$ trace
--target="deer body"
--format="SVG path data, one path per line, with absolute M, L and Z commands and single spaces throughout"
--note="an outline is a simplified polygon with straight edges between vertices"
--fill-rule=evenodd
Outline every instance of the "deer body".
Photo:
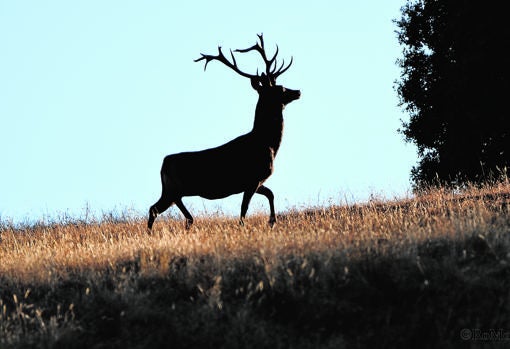
M 242 75 L 250 77 L 252 86 L 259 94 L 252 131 L 218 147 L 194 152 L 186 152 L 165 156 L 161 170 L 162 192 L 161 198 L 149 209 L 148 229 L 151 229 L 156 216 L 175 203 L 186 218 L 186 225 L 188 229 L 193 222 L 193 218 L 182 202 L 182 197 L 189 196 L 200 196 L 207 199 L 217 199 L 244 192 L 241 208 L 241 224 L 245 216 L 251 197 L 256 193 L 267 196 L 270 206 L 270 225 L 274 224 L 276 220 L 274 209 L 273 192 L 262 184 L 273 173 L 273 162 L 281 142 L 283 130 L 283 110 L 286 104 L 300 97 L 300 91 L 288 89 L 274 84 L 276 78 L 265 74 L 253 76 L 238 71 L 235 62 L 230 67 Z M 207 59 L 206 63 L 213 60 L 226 60 L 219 48 L 220 56 L 204 56 L 198 60 Z M 260 34 L 261 44 L 260 49 L 263 50 L 262 36 Z M 247 50 L 238 50 L 243 53 Z M 248 50 L 255 49 L 262 52 L 254 47 Z M 279 74 L 283 72 L 280 67 Z
M 242 192 L 248 187 L 264 182 L 272 173 L 273 169 L 274 151 L 269 147 L 262 144 L 253 145 L 253 134 L 246 134 L 218 147 L 196 152 L 187 152 L 170 155 L 164 159 L 161 172 L 164 187 L 176 196 L 200 196 L 207 199 L 218 199 Z

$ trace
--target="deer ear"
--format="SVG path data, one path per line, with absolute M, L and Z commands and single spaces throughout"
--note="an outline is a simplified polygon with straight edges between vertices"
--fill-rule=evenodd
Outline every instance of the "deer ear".
M 260 91 L 261 87 L 262 89 L 262 84 L 260 80 L 261 79 L 255 78 L 251 78 L 251 84 L 254 90 L 255 89 L 256 91 Z
M 275 79 L 271 76 L 264 73 L 263 72 L 260 78 L 261 80 L 261 85 L 266 87 L 270 87 L 274 86 Z

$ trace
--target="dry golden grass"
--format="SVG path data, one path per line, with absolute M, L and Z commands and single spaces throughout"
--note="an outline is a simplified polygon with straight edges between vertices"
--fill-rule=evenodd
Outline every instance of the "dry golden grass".
M 242 228 L 236 219 L 219 217 L 200 217 L 190 230 L 185 230 L 183 221 L 160 219 L 155 224 L 153 234 L 147 234 L 145 219 L 141 218 L 120 222 L 108 221 L 89 223 L 52 224 L 14 227 L 4 223 L 0 228 L 0 278 L 7 286 L 0 286 L 0 303 L 4 304 L 3 314 L 0 318 L 0 330 L 15 332 L 15 322 L 9 312 L 14 313 L 20 294 L 33 293 L 39 287 L 54 291 L 80 280 L 86 293 L 98 283 L 115 275 L 112 282 L 117 283 L 119 274 L 128 273 L 133 281 L 132 289 L 137 289 L 139 280 L 170 280 L 189 292 L 207 295 L 207 303 L 220 308 L 242 293 L 247 297 L 249 287 L 261 295 L 258 303 L 274 298 L 278 287 L 299 284 L 301 288 L 286 290 L 288 299 L 312 292 L 314 287 L 320 288 L 320 293 L 328 292 L 332 286 L 323 284 L 328 280 L 344 284 L 352 277 L 351 285 L 357 285 L 354 280 L 368 280 L 364 272 L 396 260 L 408 261 L 391 267 L 391 274 L 400 268 L 414 270 L 412 278 L 417 280 L 416 288 L 420 290 L 430 285 L 435 276 L 431 271 L 438 259 L 451 261 L 456 274 L 470 272 L 457 265 L 477 257 L 489 258 L 498 266 L 506 267 L 510 260 L 509 242 L 510 222 L 507 205 L 510 197 L 510 184 L 504 183 L 481 189 L 472 189 L 456 194 L 446 190 L 434 190 L 418 197 L 392 201 L 382 199 L 352 206 L 335 206 L 288 212 L 280 216 L 276 226 L 269 229 L 266 214 L 255 214 L 248 219 Z M 77 309 L 76 298 L 53 301 Z M 184 263 L 187 273 L 175 282 L 174 275 Z M 44 310 L 34 314 L 44 324 Z M 4 343 L 16 346 L 16 335 Z M 245 273 L 254 272 L 247 280 Z M 44 309 L 45 304 L 39 304 L 37 309 Z M 271 305 L 274 313 L 278 305 Z M 178 300 L 172 300 L 173 308 Z M 307 284 L 310 290 L 302 289 Z M 337 297 L 332 290 L 331 297 Z
M 54 277 L 65 278 L 69 271 L 99 270 L 130 260 L 141 259 L 144 271 L 151 272 L 166 268 L 167 262 L 178 257 L 197 258 L 201 256 L 214 256 L 226 262 L 234 257 L 244 259 L 253 256 L 264 256 L 266 260 L 277 257 L 315 253 L 352 253 L 360 244 L 391 243 L 393 248 L 411 247 L 428 239 L 445 238 L 458 238 L 494 227 L 498 211 L 505 210 L 510 196 L 510 186 L 503 184 L 481 190 L 473 189 L 460 195 L 440 189 L 419 197 L 395 201 L 373 200 L 369 203 L 351 206 L 333 206 L 285 213 L 272 230 L 267 224 L 265 214 L 258 214 L 248 218 L 245 227 L 241 227 L 235 218 L 201 217 L 190 230 L 185 230 L 182 220 L 162 219 L 157 221 L 153 234 L 147 234 L 145 218 L 119 222 L 54 224 L 21 228 L 3 227 L 0 248 L 0 274 L 21 282 L 34 281 L 40 282 L 51 281 Z M 501 215 L 502 224 L 507 224 L 506 216 Z

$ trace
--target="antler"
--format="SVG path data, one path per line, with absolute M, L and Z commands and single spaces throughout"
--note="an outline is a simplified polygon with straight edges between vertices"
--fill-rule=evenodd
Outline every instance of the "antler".
M 266 75 L 270 80 L 275 81 L 277 77 L 284 73 L 292 65 L 293 61 L 292 56 L 290 63 L 284 68 L 285 64 L 284 59 L 278 70 L 276 58 L 279 51 L 278 46 L 276 46 L 276 51 L 271 59 L 267 59 L 264 45 L 263 34 L 257 34 L 260 41 L 251 47 L 244 49 L 236 49 L 234 52 L 246 53 L 253 50 L 259 52 L 263 59 L 266 66 Z M 232 49 L 230 52 L 233 63 L 228 60 L 224 55 L 221 49 L 221 45 L 218 48 L 218 55 L 214 56 L 201 53 L 201 57 L 193 61 L 197 62 L 202 60 L 206 61 L 204 68 L 206 71 L 207 64 L 213 60 L 218 60 L 242 76 L 252 79 L 261 78 L 258 74 L 258 69 L 256 75 L 249 74 L 242 71 L 238 68 Z
M 276 58 L 278 54 L 279 50 L 278 45 L 276 45 L 276 51 L 272 58 L 268 60 L 266 54 L 264 45 L 263 34 L 257 34 L 260 41 L 251 47 L 246 49 L 238 49 L 234 51 L 236 52 L 245 53 L 254 50 L 260 53 L 265 63 L 266 67 L 266 75 L 274 80 L 279 76 L 285 72 L 291 65 L 294 59 L 291 56 L 291 61 L 288 66 L 283 69 L 284 65 L 284 59 L 281 65 L 277 70 L 277 63 Z M 274 66 L 271 70 L 271 68 L 274 64 Z
M 205 59 L 206 61 L 204 68 L 204 72 L 209 62 L 213 60 L 217 60 L 221 62 L 239 74 L 250 79 L 259 77 L 257 76 L 259 75 L 252 75 L 244 72 L 239 69 L 238 67 L 234 56 L 232 50 L 230 50 L 231 55 L 233 62 L 232 64 L 224 55 L 222 51 L 221 46 L 218 46 L 218 56 L 208 55 L 201 53 L 202 57 L 195 60 L 193 62 L 197 62 Z

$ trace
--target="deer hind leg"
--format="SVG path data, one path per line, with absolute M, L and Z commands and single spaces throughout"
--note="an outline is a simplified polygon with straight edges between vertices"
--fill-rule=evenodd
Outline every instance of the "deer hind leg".
M 177 206 L 181 211 L 185 217 L 186 219 L 186 229 L 189 229 L 193 223 L 193 218 L 190 213 L 186 208 L 183 203 L 181 198 L 180 198 L 175 201 L 175 202 Z
M 167 196 L 163 194 L 159 200 L 153 205 L 152 205 L 149 210 L 148 225 L 149 232 L 151 230 L 154 222 L 157 216 L 167 210 L 173 203 L 173 201 Z
M 256 193 L 263 195 L 268 199 L 270 207 L 270 215 L 269 224 L 272 228 L 276 222 L 276 218 L 274 206 L 274 195 L 272 191 L 268 188 L 263 185 L 262 185 L 257 189 Z

